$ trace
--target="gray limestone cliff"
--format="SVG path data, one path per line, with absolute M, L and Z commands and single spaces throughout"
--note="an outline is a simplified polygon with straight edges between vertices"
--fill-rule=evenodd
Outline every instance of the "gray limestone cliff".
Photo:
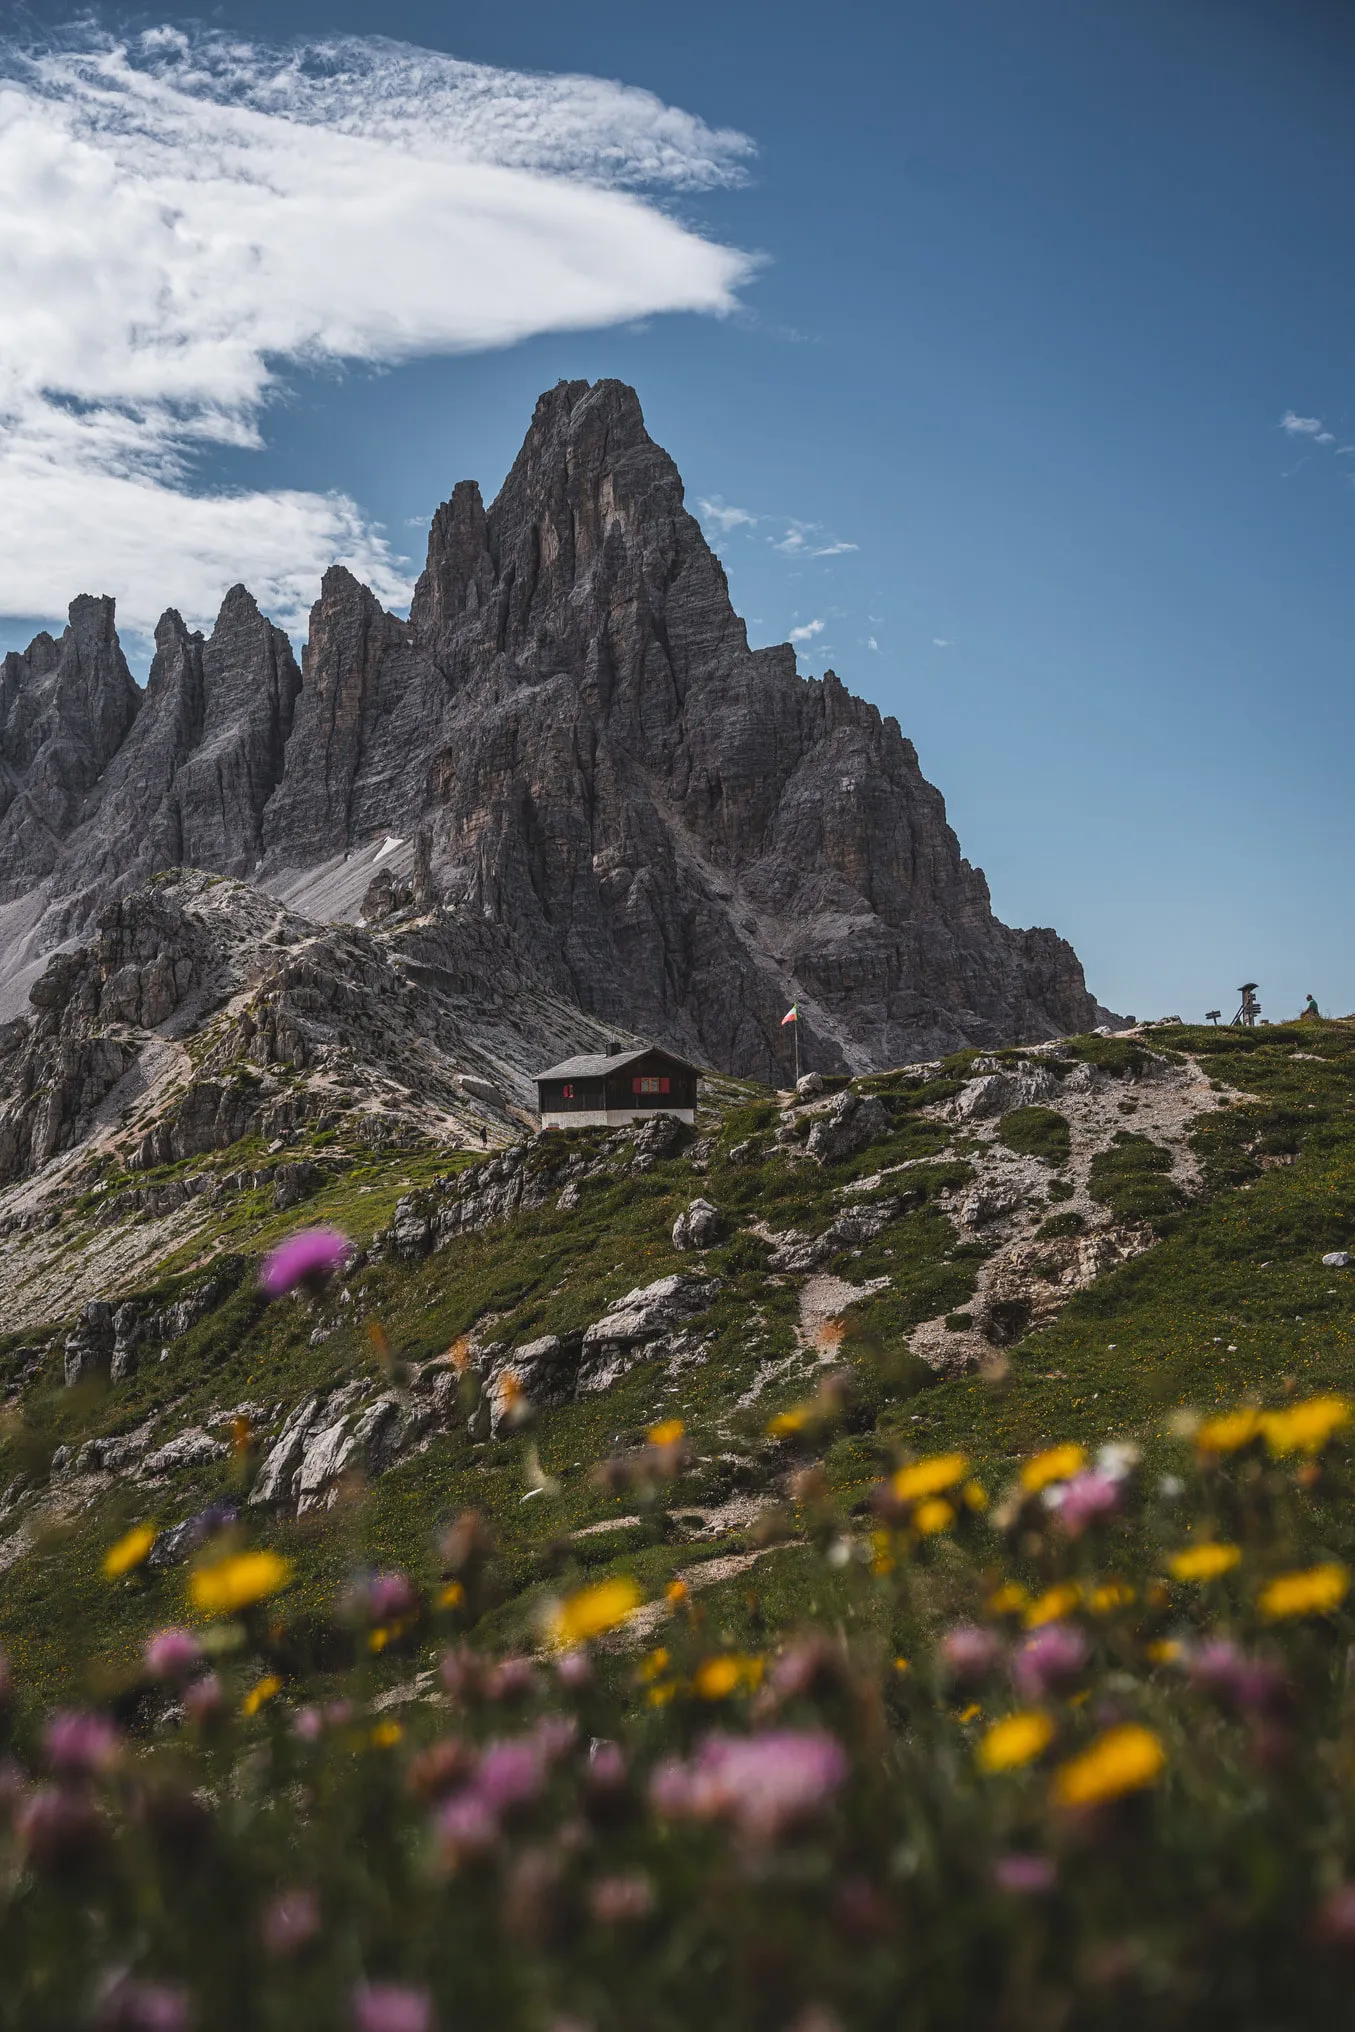
M 24 915 L 24 954 L 80 932 L 114 898 L 161 869 L 188 864 L 248 878 L 290 901 L 304 884 L 331 881 L 334 916 L 359 911 L 338 873 L 380 835 L 422 835 L 418 901 L 499 923 L 531 957 L 541 984 L 595 1017 L 670 1042 L 723 1069 L 784 1082 L 791 1058 L 780 1016 L 797 1001 L 805 1061 L 827 1068 L 885 1066 L 968 1043 L 1038 1040 L 1104 1021 L 1071 948 L 1051 930 L 1012 931 L 994 918 L 983 873 L 970 867 L 898 724 L 848 692 L 833 673 L 801 679 L 790 646 L 753 650 L 669 456 L 649 438 L 634 390 L 609 381 L 562 383 L 540 399 L 522 450 L 492 506 L 466 481 L 437 512 L 408 621 L 392 616 L 341 566 L 326 573 L 298 673 L 286 640 L 236 587 L 206 640 L 167 613 L 144 699 L 126 674 L 107 601 L 77 601 L 61 645 L 44 635 L 0 673 L 0 902 L 41 889 L 42 919 Z

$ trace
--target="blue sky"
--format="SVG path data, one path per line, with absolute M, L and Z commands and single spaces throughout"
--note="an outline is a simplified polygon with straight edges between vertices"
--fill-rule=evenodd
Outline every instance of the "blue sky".
M 125 474 L 161 461 L 169 520 L 106 556 L 100 529 L 49 492 L 51 520 L 30 514 L 13 458 L 8 522 L 0 463 L 0 645 L 22 642 L 58 584 L 126 571 L 124 611 L 146 604 L 160 544 L 172 569 L 154 605 L 206 601 L 235 555 L 291 541 L 299 561 L 274 601 L 303 608 L 324 545 L 355 545 L 394 588 L 430 514 L 465 474 L 492 492 L 512 459 L 538 391 L 562 376 L 620 375 L 639 389 L 652 433 L 672 451 L 698 504 L 755 642 L 799 632 L 801 669 L 831 666 L 898 718 L 1008 922 L 1053 924 L 1077 945 L 1091 985 L 1112 1006 L 1139 1014 L 1231 1012 L 1237 982 L 1255 978 L 1268 1012 L 1291 1013 L 1311 988 L 1325 1008 L 1355 1008 L 1355 955 L 1349 930 L 1355 404 L 1347 334 L 1352 326 L 1355 25 L 1348 8 L 1294 0 L 898 0 L 890 7 L 231 3 L 190 16 L 101 14 L 109 33 L 180 29 L 242 43 L 377 33 L 425 50 L 525 74 L 577 74 L 643 89 L 693 120 L 608 100 L 584 140 L 543 88 L 526 172 L 546 183 L 609 183 L 604 222 L 620 254 L 597 288 L 595 328 L 572 282 L 543 281 L 534 305 L 484 311 L 418 301 L 415 340 L 364 336 L 346 351 L 329 303 L 321 341 L 305 340 L 303 316 L 266 350 L 269 387 L 190 432 L 161 388 L 158 434 L 129 450 L 86 356 L 43 413 L 42 462 L 69 418 L 101 419 L 80 453 Z M 405 271 L 464 258 L 403 214 Z M 50 291 L 71 330 L 89 306 L 66 311 L 67 277 L 48 271 L 22 297 Z M 46 108 L 65 118 L 83 89 L 49 75 Z M 517 255 L 512 286 L 534 299 L 530 251 Z M 31 9 L 23 19 L 39 35 L 66 11 Z

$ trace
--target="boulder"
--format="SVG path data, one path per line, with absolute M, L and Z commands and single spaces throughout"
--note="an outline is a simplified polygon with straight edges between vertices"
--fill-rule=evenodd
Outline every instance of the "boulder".
M 708 1200 L 697 1198 L 679 1215 L 672 1229 L 672 1239 L 674 1246 L 683 1251 L 702 1250 L 714 1245 L 720 1235 L 722 1223 L 718 1209 Z
M 1352 1259 L 1351 1252 L 1343 1249 L 1325 1254 L 1322 1259 L 1322 1266 L 1331 1269 L 1345 1269 L 1351 1266 Z
M 648 1286 L 630 1291 L 584 1332 L 576 1387 L 580 1394 L 606 1390 L 646 1352 L 707 1308 L 719 1288 L 719 1281 L 674 1272 Z
M 182 1432 L 160 1447 L 146 1454 L 141 1462 L 140 1473 L 143 1478 L 152 1478 L 207 1464 L 225 1457 L 229 1450 L 224 1442 L 217 1440 L 200 1428 L 192 1427 Z
M 836 1096 L 825 1113 L 814 1122 L 807 1141 L 808 1153 L 822 1163 L 837 1162 L 855 1154 L 890 1132 L 893 1120 L 883 1102 L 876 1096 L 862 1097 L 849 1087 Z

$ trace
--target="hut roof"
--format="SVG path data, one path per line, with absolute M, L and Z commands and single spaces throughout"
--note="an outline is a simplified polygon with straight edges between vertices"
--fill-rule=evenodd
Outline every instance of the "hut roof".
M 574 1057 L 541 1071 L 535 1076 L 537 1080 L 602 1077 L 652 1055 L 657 1055 L 686 1070 L 696 1070 L 689 1062 L 660 1046 L 645 1046 L 632 1050 L 610 1054 L 585 1054 Z

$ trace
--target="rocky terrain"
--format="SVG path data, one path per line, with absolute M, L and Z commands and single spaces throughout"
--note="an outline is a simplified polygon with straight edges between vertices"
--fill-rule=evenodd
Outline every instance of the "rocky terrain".
M 377 923 L 411 908 L 465 956 L 471 923 L 488 928 L 475 957 L 487 998 L 516 994 L 527 955 L 534 987 L 604 1024 L 667 1042 L 728 1073 L 783 1083 L 791 1060 L 779 1017 L 797 1001 L 806 1060 L 828 1071 L 863 1071 L 963 1047 L 1040 1040 L 1104 1022 L 1071 949 L 1050 930 L 1012 931 L 993 918 L 983 874 L 968 865 L 899 725 L 850 694 L 832 672 L 802 680 L 790 645 L 752 650 L 669 457 L 647 435 L 635 393 L 617 382 L 575 382 L 543 395 L 514 468 L 488 510 L 474 482 L 460 482 L 437 515 L 408 621 L 392 616 L 342 568 L 327 573 L 298 670 L 289 642 L 236 586 L 206 638 L 166 613 L 145 693 L 131 681 L 108 598 L 77 598 L 61 641 L 44 634 L 0 666 L 0 1015 L 20 1016 L 55 947 L 82 940 L 157 874 L 185 866 L 235 878 L 318 925 Z M 68 1059 L 61 1100 L 17 1130 L 8 1168 L 63 1145 L 71 1119 L 127 1075 L 128 1037 L 105 1031 Z
M 738 1532 L 757 1508 L 738 1492 L 766 1479 L 747 1441 L 778 1405 L 855 1366 L 878 1416 L 965 1376 L 1001 1391 L 1074 1298 L 1104 1283 L 1210 1196 L 1201 1160 L 1213 1118 L 1238 1120 L 1247 1102 L 1192 1051 L 1159 1048 L 1153 1029 L 924 1062 L 852 1081 L 812 1073 L 773 1101 L 732 1083 L 705 1088 L 696 1134 L 661 1116 L 634 1130 L 534 1137 L 507 1095 L 525 1051 L 524 1014 L 560 1020 L 549 995 L 524 977 L 477 1095 L 465 1092 L 450 922 L 440 917 L 441 972 L 429 962 L 430 930 L 321 930 L 233 881 L 180 874 L 110 908 L 95 940 L 53 959 L 17 1052 L 27 1064 L 74 1046 L 96 1018 L 119 1046 L 97 1132 L 0 1197 L 7 1236 L 0 1287 L 11 1328 L 0 1365 L 11 1415 L 59 1441 L 27 1451 L 0 1494 L 0 1570 L 20 1562 L 55 1522 L 89 1517 L 130 1489 L 160 1517 L 157 1566 L 186 1557 L 210 1505 L 244 1500 L 286 1522 L 319 1514 L 426 1458 L 470 1484 L 494 1476 L 539 1419 L 639 1428 L 672 1415 L 700 1425 L 705 1472 L 680 1525 L 694 1547 Z M 261 1311 L 253 1279 L 260 1245 L 310 1219 L 340 1218 L 358 1246 L 326 1294 Z M 452 1148 L 479 1122 L 497 1147 L 469 1160 Z M 254 1466 L 238 1499 L 232 1462 L 243 1430 Z M 157 1084 L 142 1081 L 148 1041 L 164 1051 Z M 504 936 L 471 919 L 468 966 L 480 940 Z M 410 996 L 428 1000 L 416 1025 L 401 1015 Z M 576 1528 L 606 1535 L 607 1510 Z M 400 1351 L 383 1323 L 401 1318 Z M 270 939 L 272 968 L 253 966 Z

